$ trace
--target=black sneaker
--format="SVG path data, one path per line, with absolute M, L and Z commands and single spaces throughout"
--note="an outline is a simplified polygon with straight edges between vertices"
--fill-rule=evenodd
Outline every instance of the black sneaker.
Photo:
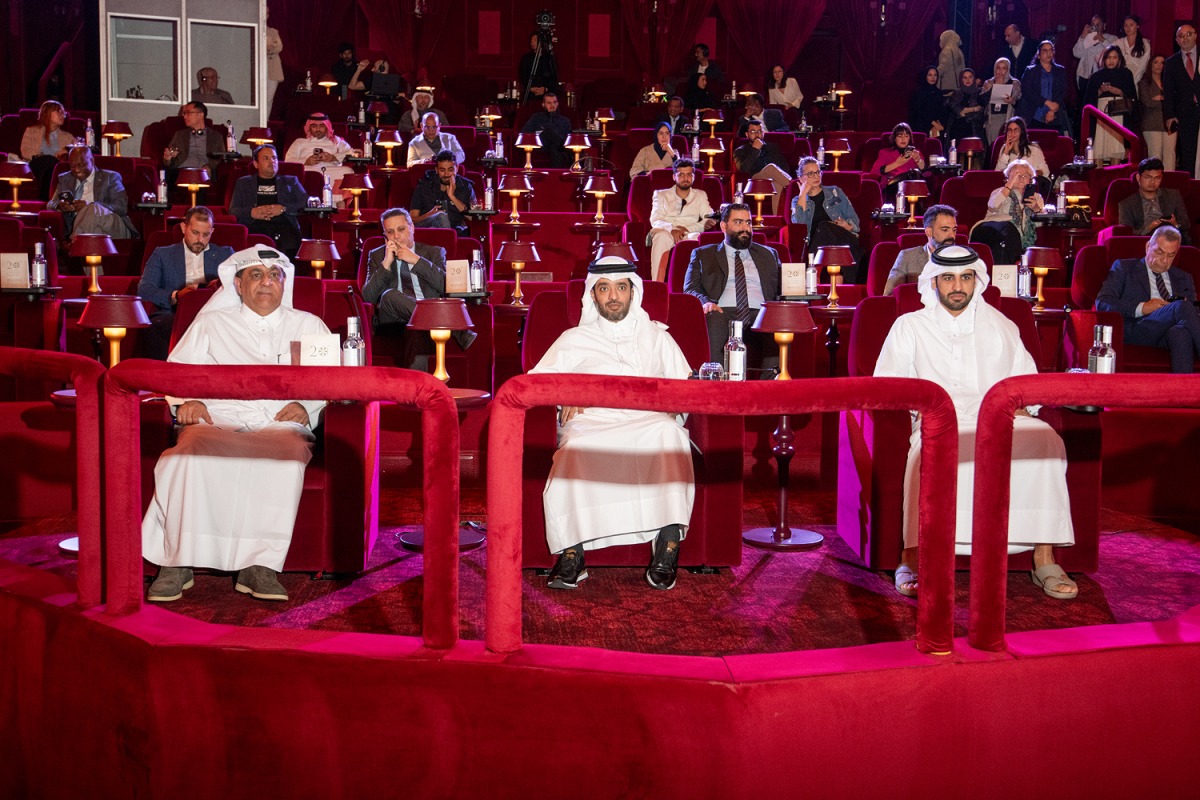
M 550 573 L 547 587 L 557 589 L 576 589 L 580 583 L 589 576 L 585 566 L 583 549 L 572 549 L 566 550 L 559 555 L 555 565 Z
M 679 541 L 664 541 L 661 537 L 655 539 L 653 560 L 645 573 L 646 582 L 653 588 L 664 590 L 669 590 L 675 587 L 679 549 Z

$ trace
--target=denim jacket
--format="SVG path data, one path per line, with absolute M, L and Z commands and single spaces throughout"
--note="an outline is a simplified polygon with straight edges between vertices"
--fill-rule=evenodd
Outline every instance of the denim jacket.
M 843 218 L 853 225 L 853 233 L 857 235 L 860 231 L 860 223 L 859 218 L 850 201 L 842 190 L 838 187 L 824 186 L 824 207 L 826 212 L 831 219 Z M 814 215 L 814 207 L 812 203 L 807 203 L 807 208 L 802 210 L 799 206 L 799 196 L 792 200 L 791 221 L 811 226 L 811 222 Z

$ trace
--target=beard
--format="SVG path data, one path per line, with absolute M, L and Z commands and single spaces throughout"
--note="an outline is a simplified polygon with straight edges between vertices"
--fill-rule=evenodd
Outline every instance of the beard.
M 740 232 L 726 232 L 726 243 L 738 249 L 749 249 L 752 239 L 752 234 L 748 231 Z
M 605 319 L 611 322 L 619 322 L 626 318 L 630 309 L 630 302 L 622 303 L 615 301 L 610 301 L 605 304 L 597 303 L 597 309 L 599 314 Z
M 965 309 L 974 295 L 963 292 L 954 292 L 947 294 L 942 294 L 939 290 L 938 294 L 940 303 L 948 310 L 957 312 Z

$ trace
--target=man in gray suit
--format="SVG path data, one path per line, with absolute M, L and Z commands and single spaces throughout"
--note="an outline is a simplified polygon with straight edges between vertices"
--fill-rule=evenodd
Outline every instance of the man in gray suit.
M 1172 265 L 1181 245 L 1180 231 L 1168 225 L 1162 225 L 1150 235 L 1144 259 L 1122 259 L 1115 262 L 1096 299 L 1096 309 L 1100 311 L 1114 311 L 1122 315 L 1124 323 L 1123 341 L 1129 344 L 1169 349 L 1172 373 L 1193 373 L 1196 355 L 1200 354 L 1200 321 L 1194 304 L 1197 298 L 1194 280 L 1188 272 Z
M 443 297 L 445 293 L 446 249 L 415 242 L 413 221 L 409 212 L 402 208 L 390 208 L 381 215 L 381 224 L 386 243 L 369 253 L 367 278 L 363 288 L 363 298 L 376 307 L 376 334 L 402 334 L 419 300 Z M 405 360 L 410 363 L 410 358 L 427 353 L 428 337 L 420 337 L 420 343 L 408 337 Z M 467 349 L 478 336 L 473 330 L 453 331 L 452 336 L 462 349 Z
M 136 237 L 136 229 L 128 217 L 128 200 L 123 182 L 118 173 L 96 168 L 90 150 L 85 147 L 73 147 L 68 158 L 69 171 L 59 174 L 53 183 L 47 208 L 62 211 L 68 242 L 75 233 L 94 233 L 122 239 Z
M 697 297 L 703 305 L 709 338 L 711 360 L 722 362 L 724 346 L 729 336 L 730 320 L 743 319 L 743 338 L 749 348 L 755 345 L 761 346 L 760 335 L 748 330 L 762 303 L 778 299 L 781 285 L 781 261 L 773 248 L 752 242 L 751 214 L 748 205 L 733 203 L 724 208 L 720 225 L 726 237 L 722 243 L 700 247 L 693 251 L 685 277 L 685 291 Z M 745 308 L 739 310 L 738 270 L 742 273 L 745 286 Z
M 923 215 L 924 230 L 927 240 L 925 245 L 905 249 L 900 251 L 889 273 L 883 294 L 889 297 L 897 286 L 904 284 L 915 283 L 929 261 L 931 255 L 939 246 L 955 242 L 957 230 L 956 211 L 953 207 L 942 204 L 936 204 L 929 207 Z
M 1190 218 L 1182 196 L 1178 190 L 1162 187 L 1164 165 L 1159 158 L 1148 158 L 1140 162 L 1135 180 L 1138 189 L 1137 193 L 1121 201 L 1118 206 L 1120 224 L 1129 226 L 1139 235 L 1148 235 L 1161 226 L 1169 225 L 1178 229 L 1185 245 L 1190 244 Z

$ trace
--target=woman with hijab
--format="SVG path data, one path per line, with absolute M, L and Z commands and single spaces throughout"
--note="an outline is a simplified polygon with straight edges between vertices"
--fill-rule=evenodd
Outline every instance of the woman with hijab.
M 1176 167 L 1176 145 L 1177 133 L 1167 133 L 1164 129 L 1163 104 L 1163 72 L 1165 64 L 1165 56 L 1155 54 L 1150 60 L 1146 72 L 1137 87 L 1139 100 L 1142 108 L 1141 121 L 1142 134 L 1146 142 L 1147 156 L 1161 159 L 1164 165 L 1164 170 L 1171 171 Z
M 671 168 L 680 155 L 671 147 L 671 125 L 666 122 L 660 122 L 655 129 L 655 142 L 640 149 L 635 158 L 629 172 L 631 178 L 654 170 Z
M 720 99 L 710 87 L 708 77 L 703 72 L 690 75 L 684 97 L 686 108 L 698 110 L 703 109 L 719 107 Z
M 953 92 L 948 102 L 950 122 L 947 137 L 953 140 L 983 136 L 983 121 L 984 109 L 981 103 L 980 94 L 981 85 L 976 81 L 974 70 L 967 68 L 962 70 L 959 79 L 959 88 Z
M 1145 73 L 1151 58 L 1151 43 L 1142 36 L 1140 25 L 1140 17 L 1131 14 L 1125 17 L 1123 28 L 1125 34 L 1115 42 L 1120 48 L 1125 61 L 1125 66 L 1132 72 L 1135 85 L 1141 81 Z
M 938 87 L 944 91 L 952 91 L 958 88 L 957 83 L 958 76 L 966 67 L 965 59 L 961 47 L 961 39 L 955 31 L 948 29 L 942 33 L 939 39 L 939 45 L 940 49 L 937 68 L 940 78 Z
M 945 98 L 939 87 L 939 74 L 936 67 L 928 65 L 922 73 L 917 87 L 910 98 L 908 120 L 914 130 L 925 133 L 934 138 L 938 137 L 943 133 L 946 114 Z
M 1119 45 L 1110 45 L 1102 52 L 1101 67 L 1089 79 L 1083 95 L 1083 105 L 1094 105 L 1123 124 L 1132 113 L 1136 90 L 1132 73 L 1125 65 L 1123 55 Z M 1097 162 L 1101 162 L 1120 159 L 1124 152 L 1124 145 L 1103 125 L 1097 124 L 1094 130 L 1094 152 Z
M 779 105 L 787 107 L 799 108 L 803 100 L 803 96 L 794 77 L 785 77 L 784 68 L 780 65 L 775 65 L 772 69 L 770 77 L 767 82 L 768 90 L 768 104 Z
M 1039 43 L 1037 60 L 1024 70 L 1021 80 L 1021 96 L 1017 112 L 1033 127 L 1053 129 L 1069 135 L 1069 127 L 1065 109 L 1067 81 L 1065 68 L 1054 61 L 1055 51 L 1053 42 L 1046 40 Z
M 1010 61 L 1007 57 L 1000 57 L 995 62 L 993 76 L 983 83 L 980 94 L 980 101 L 984 109 L 984 130 L 985 140 L 989 147 L 998 138 L 1002 137 L 1007 121 L 1014 115 L 1016 105 L 1020 98 L 1021 83 L 1013 79 Z

